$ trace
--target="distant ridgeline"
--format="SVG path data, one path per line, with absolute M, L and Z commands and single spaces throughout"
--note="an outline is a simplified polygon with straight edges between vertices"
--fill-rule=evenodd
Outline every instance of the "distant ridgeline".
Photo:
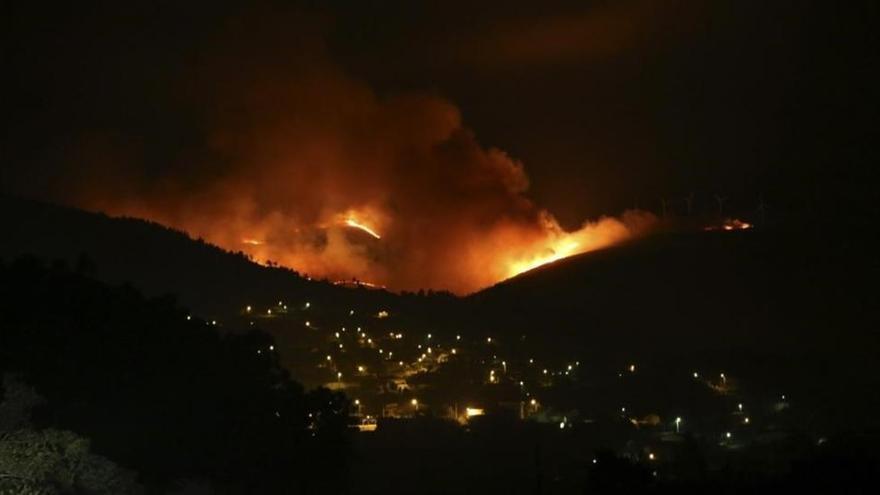
M 65 260 L 72 266 L 93 270 L 96 277 L 110 283 L 129 283 L 151 295 L 174 294 L 197 314 L 221 317 L 234 313 L 246 304 L 272 301 L 282 297 L 291 300 L 309 297 L 314 300 L 330 299 L 344 301 L 355 297 L 360 300 L 373 298 L 379 300 L 390 296 L 383 291 L 372 291 L 368 296 L 361 291 L 351 291 L 324 281 L 312 281 L 289 269 L 265 267 L 253 262 L 243 253 L 232 253 L 156 223 L 132 218 L 115 218 L 100 214 L 36 201 L 0 196 L 0 224 L 4 230 L 0 242 L 0 259 L 12 259 L 26 254 L 49 260 Z

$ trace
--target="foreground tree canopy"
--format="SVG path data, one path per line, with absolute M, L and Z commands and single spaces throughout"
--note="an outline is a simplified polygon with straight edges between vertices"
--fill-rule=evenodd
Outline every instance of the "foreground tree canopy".
M 143 485 L 169 487 L 184 480 L 197 480 L 235 490 L 300 491 L 319 490 L 335 482 L 347 459 L 346 421 L 349 404 L 343 396 L 324 390 L 307 392 L 280 367 L 269 336 L 256 331 L 220 335 L 212 325 L 189 315 L 170 298 L 146 299 L 131 287 L 110 287 L 59 264 L 48 267 L 36 260 L 22 260 L 0 266 L 0 373 L 12 373 L 46 399 L 32 410 L 33 425 L 25 429 L 10 427 L 4 436 L 20 445 L 58 445 L 56 452 L 73 449 L 75 456 L 100 455 L 124 468 L 137 471 Z M 12 461 L 5 455 L 1 468 Z

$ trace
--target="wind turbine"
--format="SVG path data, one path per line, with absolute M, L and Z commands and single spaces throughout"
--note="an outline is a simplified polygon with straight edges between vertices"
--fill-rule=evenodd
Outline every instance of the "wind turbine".
M 724 202 L 725 202 L 730 198 L 715 194 L 715 199 L 718 204 L 719 212 L 719 216 L 723 218 L 723 210 Z
M 758 204 L 756 211 L 760 219 L 761 223 L 764 223 L 766 214 L 766 205 L 763 199 L 763 195 L 759 195 Z
M 685 202 L 687 210 L 687 216 L 690 217 L 692 213 L 692 209 L 694 197 L 694 193 L 692 191 L 688 196 L 684 197 L 683 200 Z

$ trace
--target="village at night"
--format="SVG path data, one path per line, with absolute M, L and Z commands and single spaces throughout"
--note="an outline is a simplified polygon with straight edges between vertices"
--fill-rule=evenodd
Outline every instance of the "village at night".
M 4 125 L 0 155 L 0 494 L 458 494 L 875 493 L 880 482 L 880 316 L 876 188 L 876 23 L 880 11 L 869 1 L 796 3 L 671 1 L 423 2 L 199 1 L 43 5 L 14 0 L 6 10 Z

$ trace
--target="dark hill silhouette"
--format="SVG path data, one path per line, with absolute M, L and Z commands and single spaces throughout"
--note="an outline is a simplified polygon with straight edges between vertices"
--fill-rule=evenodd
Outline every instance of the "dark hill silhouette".
M 510 279 L 466 299 L 470 322 L 492 322 L 492 331 L 510 338 L 527 338 L 535 357 L 582 356 L 592 367 L 624 369 L 629 363 L 686 377 L 694 370 L 727 370 L 768 391 L 797 389 L 821 407 L 835 406 L 839 426 L 863 419 L 876 424 L 875 414 L 880 408 L 878 377 L 872 372 L 879 354 L 877 285 L 878 265 L 870 242 L 860 242 L 854 233 L 817 229 L 666 233 L 614 248 L 564 259 Z
M 323 388 L 307 392 L 281 368 L 271 337 L 257 330 L 236 334 L 221 334 L 205 321 L 187 316 L 187 311 L 166 298 L 146 298 L 130 287 L 113 287 L 57 263 L 49 266 L 26 257 L 12 263 L 0 262 L 0 377 L 16 377 L 46 400 L 33 410 L 34 427 L 69 430 L 90 440 L 95 452 L 137 472 L 150 493 L 164 493 L 173 485 L 193 478 L 223 487 L 222 493 L 286 493 L 335 491 L 348 453 L 346 424 L 350 402 L 343 396 Z M 6 379 L 0 383 L 0 404 L 7 398 Z M 0 437 L 6 436 L 1 423 Z
M 156 223 L 132 218 L 116 218 L 101 214 L 36 201 L 0 196 L 0 222 L 4 233 L 0 241 L 0 258 L 13 259 L 25 254 L 52 260 L 65 260 L 73 265 L 91 266 L 97 277 L 111 284 L 129 283 L 150 295 L 175 294 L 182 302 L 199 314 L 221 318 L 241 310 L 247 304 L 267 303 L 281 299 L 289 301 L 306 299 L 319 301 L 329 299 L 343 303 L 354 301 L 370 303 L 394 299 L 393 295 L 381 290 L 346 289 L 324 281 L 310 280 L 305 276 L 284 268 L 262 266 L 253 262 L 242 253 L 230 253 L 199 239 L 194 240 L 185 233 L 168 228 Z

